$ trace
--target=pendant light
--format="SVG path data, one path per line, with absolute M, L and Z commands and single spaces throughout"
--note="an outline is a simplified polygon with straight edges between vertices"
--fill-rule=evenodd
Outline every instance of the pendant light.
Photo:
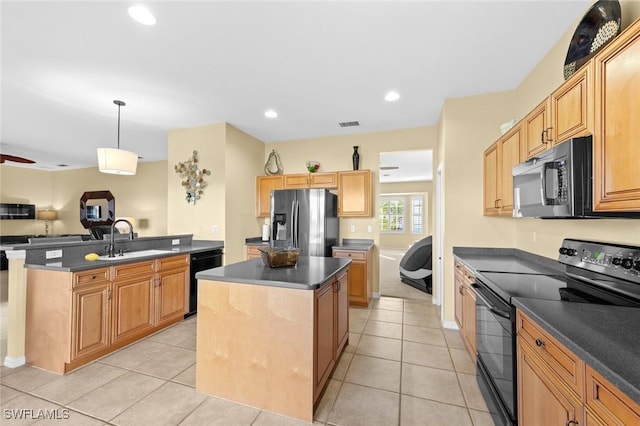
M 112 102 L 118 106 L 118 119 L 117 142 L 117 149 L 109 148 L 98 148 L 97 151 L 99 167 L 99 171 L 103 173 L 126 175 L 136 175 L 138 155 L 133 152 L 120 149 L 120 108 L 126 105 L 125 102 L 119 100 L 115 100 Z

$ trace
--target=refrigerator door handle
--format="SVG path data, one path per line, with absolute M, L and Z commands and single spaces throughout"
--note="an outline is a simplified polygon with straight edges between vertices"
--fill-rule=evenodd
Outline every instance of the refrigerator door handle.
M 295 214 L 295 205 L 296 201 L 294 199 L 291 204 L 290 226 L 291 234 L 291 242 L 294 247 L 295 245 L 295 219 L 296 221 Z
M 295 204 L 295 222 L 294 220 L 295 225 L 294 242 L 294 246 L 295 248 L 299 248 L 299 203 L 296 199 Z

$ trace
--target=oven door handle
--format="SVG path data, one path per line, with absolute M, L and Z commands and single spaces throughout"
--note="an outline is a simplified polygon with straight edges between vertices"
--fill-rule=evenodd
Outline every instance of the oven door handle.
M 508 319 L 511 317 L 510 312 L 506 312 L 499 309 L 494 306 L 481 294 L 479 290 L 480 286 L 475 283 L 471 284 L 471 285 L 477 298 L 479 298 L 482 303 L 487 306 L 490 311 L 495 314 L 501 317 Z

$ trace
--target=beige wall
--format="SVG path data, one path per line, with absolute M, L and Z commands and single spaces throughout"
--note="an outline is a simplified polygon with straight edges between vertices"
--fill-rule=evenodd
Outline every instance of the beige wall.
M 264 143 L 226 123 L 222 123 L 194 128 L 170 131 L 168 138 L 167 190 L 168 209 L 168 233 L 183 233 L 194 234 L 194 239 L 225 240 L 225 264 L 234 263 L 244 259 L 244 248 L 245 238 L 259 236 L 260 232 L 255 216 L 255 176 L 262 173 L 264 162 Z M 177 163 L 186 161 L 194 150 L 198 151 L 200 167 L 211 170 L 211 175 L 204 177 L 208 184 L 200 200 L 193 204 L 187 204 L 180 177 L 175 173 L 174 167 Z
M 444 162 L 444 227 L 443 238 L 444 316 L 447 321 L 453 321 L 453 268 L 452 247 L 457 246 L 498 247 L 514 247 L 551 258 L 557 258 L 557 250 L 564 237 L 637 244 L 640 233 L 640 221 L 607 219 L 597 220 L 554 220 L 499 218 L 482 217 L 482 152 L 498 138 L 500 124 L 513 118 L 520 119 L 554 90 L 563 82 L 562 70 L 568 45 L 579 21 L 578 19 L 519 86 L 514 91 L 467 98 L 447 100 L 442 110 L 438 129 L 439 161 Z M 640 16 L 640 1 L 622 1 L 623 29 Z
M 437 139 L 437 130 L 436 126 L 424 127 L 380 132 L 289 141 L 266 144 L 263 163 L 267 160 L 268 155 L 273 148 L 280 155 L 285 173 L 306 173 L 305 164 L 306 160 L 314 160 L 321 163 L 320 172 L 352 170 L 352 160 L 353 146 L 359 146 L 360 160 L 360 169 L 372 169 L 373 183 L 372 188 L 374 196 L 373 206 L 377 206 L 379 202 L 380 186 L 378 179 L 379 153 L 384 152 L 395 151 L 433 149 L 436 157 Z M 340 220 L 340 238 L 360 238 L 373 239 L 376 245 L 374 256 L 374 274 L 373 293 L 379 293 L 378 248 L 380 244 L 380 234 L 378 230 L 378 219 L 374 208 L 374 212 L 370 218 L 345 218 Z M 350 232 L 351 226 L 355 226 L 355 232 Z M 367 232 L 370 225 L 373 232 Z
M 167 235 L 166 213 L 167 207 L 166 191 L 163 185 L 158 183 L 166 182 L 166 161 L 139 163 L 137 173 L 133 176 L 122 176 L 99 173 L 97 167 L 50 172 L 4 165 L 0 166 L 1 190 L 0 199 L 4 202 L 19 202 L 35 204 L 37 208 L 52 208 L 58 211 L 59 219 L 50 223 L 50 234 L 86 234 L 89 232 L 80 224 L 79 209 L 79 201 L 85 191 L 94 191 L 109 190 L 115 198 L 116 216 L 125 216 L 134 217 L 140 225 L 140 219 L 145 219 L 146 226 L 134 229 L 142 236 Z M 6 220 L 0 222 L 0 235 L 44 234 L 44 223 L 37 220 Z

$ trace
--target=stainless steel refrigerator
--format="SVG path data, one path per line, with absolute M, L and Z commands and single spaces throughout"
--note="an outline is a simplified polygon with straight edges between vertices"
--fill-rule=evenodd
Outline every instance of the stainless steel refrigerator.
M 337 215 L 337 196 L 324 189 L 307 189 L 303 190 L 273 190 L 271 196 L 271 226 L 270 247 L 298 248 L 302 250 L 300 255 L 330 257 L 332 256 L 332 246 L 337 245 L 339 234 L 339 221 Z

